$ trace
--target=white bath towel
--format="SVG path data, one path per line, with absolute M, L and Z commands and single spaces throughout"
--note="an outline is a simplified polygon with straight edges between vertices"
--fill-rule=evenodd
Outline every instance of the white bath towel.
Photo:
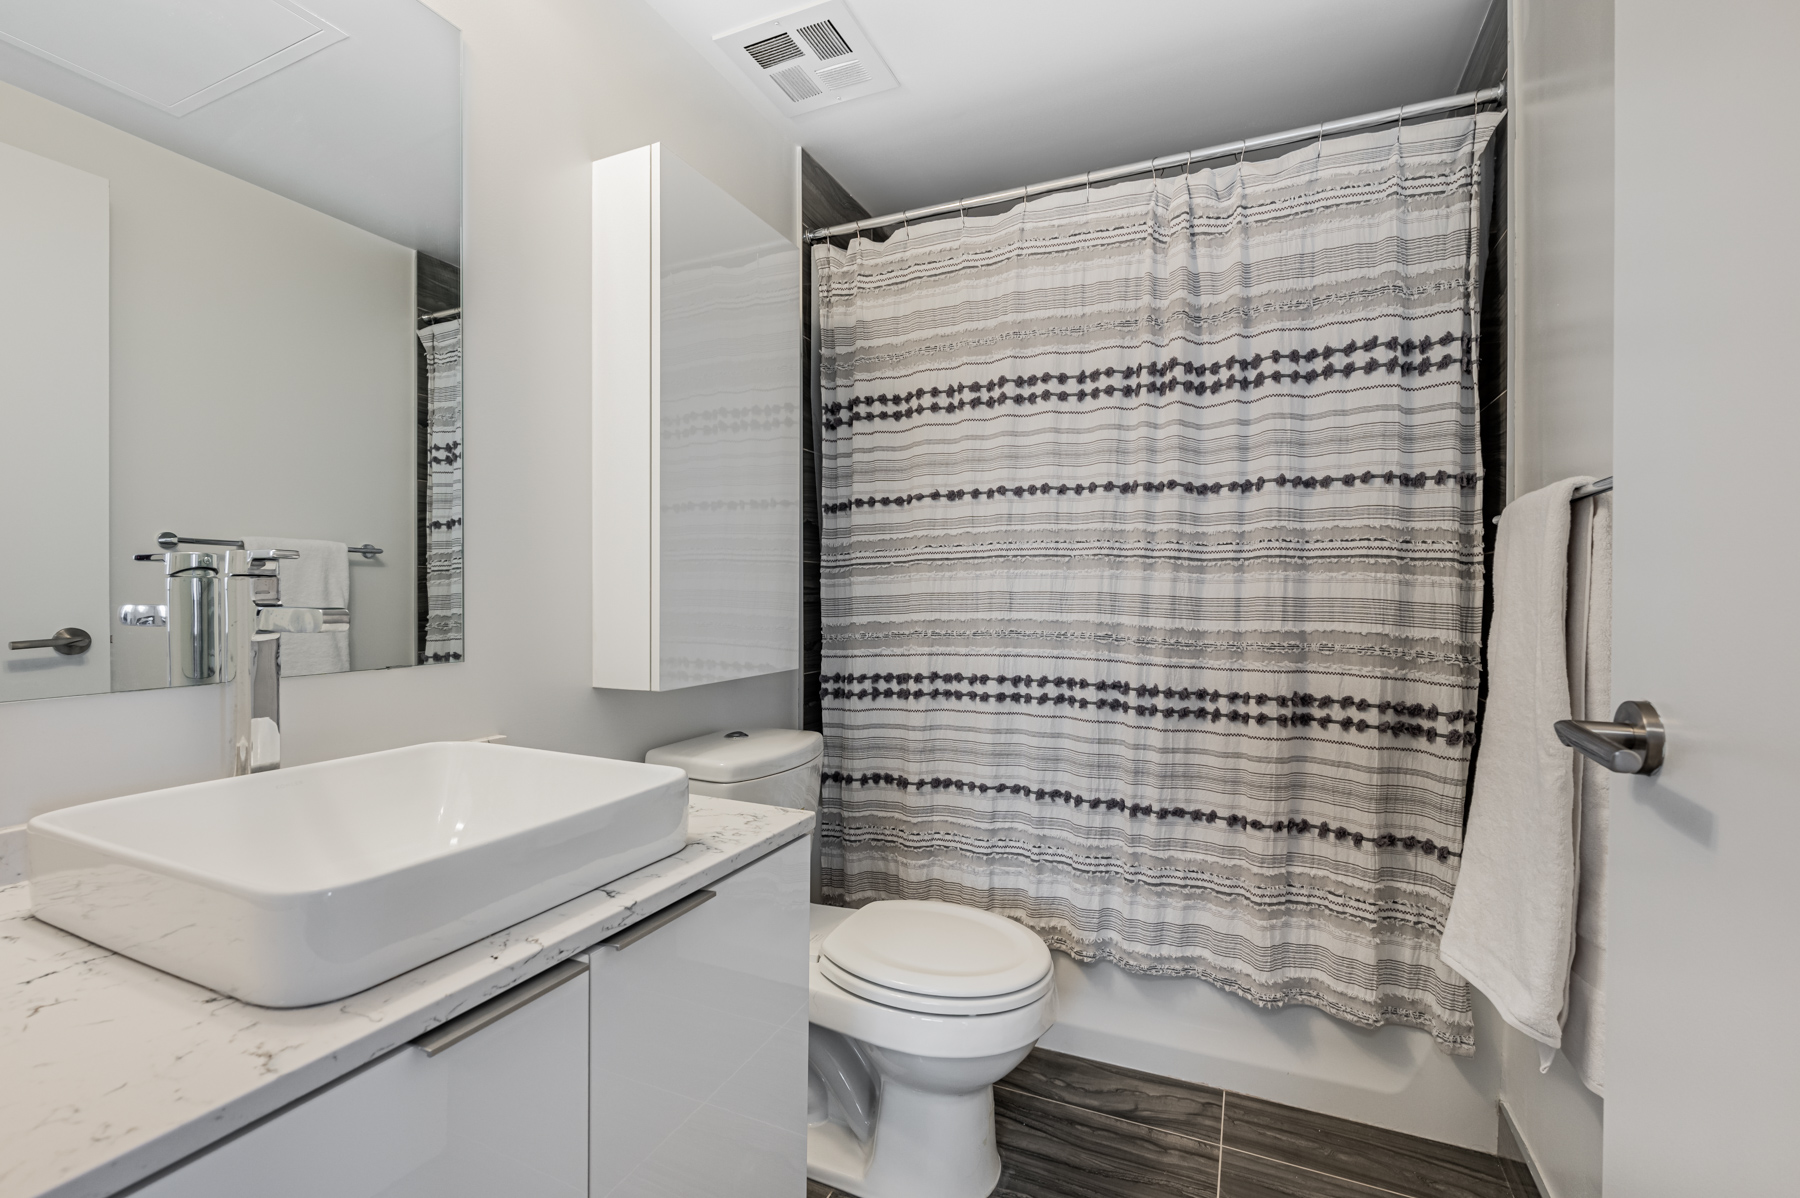
M 1609 837 L 1610 772 L 1587 757 L 1577 757 L 1575 779 L 1579 811 L 1579 870 L 1576 940 L 1561 1046 L 1585 1085 L 1604 1097 L 1606 908 L 1605 874 Z M 1570 557 L 1569 618 L 1571 694 L 1576 718 L 1611 720 L 1615 709 L 1611 699 L 1611 617 L 1612 495 L 1606 494 L 1573 504 Z
M 1562 1041 L 1562 1021 L 1574 948 L 1579 826 L 1575 787 L 1575 754 L 1557 740 L 1552 725 L 1571 716 L 1567 631 L 1571 492 L 1589 479 L 1575 477 L 1516 499 L 1500 517 L 1494 568 L 1495 606 L 1488 644 L 1489 691 L 1475 766 L 1473 797 L 1463 844 L 1464 854 L 1440 950 L 1443 961 L 1486 995 L 1508 1023 L 1544 1046 L 1544 1064 Z
M 287 549 L 299 551 L 300 558 L 279 562 L 281 603 L 285 606 L 350 608 L 350 588 L 348 555 L 345 543 L 306 539 L 270 537 L 247 537 L 245 543 L 250 550 Z M 283 633 L 280 637 L 280 672 L 285 677 L 348 671 L 350 667 L 349 631 L 315 633 Z

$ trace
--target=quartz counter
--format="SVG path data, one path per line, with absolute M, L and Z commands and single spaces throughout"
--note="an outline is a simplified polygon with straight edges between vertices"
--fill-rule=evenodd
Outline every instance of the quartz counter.
M 30 918 L 26 885 L 0 886 L 0 1198 L 102 1198 L 144 1179 L 353 1071 L 635 921 L 809 833 L 815 817 L 807 812 L 692 796 L 688 845 L 683 850 L 603 887 L 351 997 L 312 1007 L 285 1009 L 253 1007 L 145 966 Z

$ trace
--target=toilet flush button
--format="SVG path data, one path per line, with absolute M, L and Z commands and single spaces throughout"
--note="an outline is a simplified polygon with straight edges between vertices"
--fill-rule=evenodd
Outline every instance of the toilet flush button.
M 823 955 L 842 970 L 876 984 L 898 990 L 944 997 L 975 998 L 1011 993 L 1033 985 L 1049 974 L 1052 964 L 1048 949 L 1034 932 L 1001 916 L 961 905 L 931 901 L 894 900 L 873 903 L 852 914 L 828 934 L 820 947 Z

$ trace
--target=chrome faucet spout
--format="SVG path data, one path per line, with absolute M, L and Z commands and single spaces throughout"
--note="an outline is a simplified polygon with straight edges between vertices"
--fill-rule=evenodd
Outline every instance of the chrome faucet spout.
M 225 590 L 229 673 L 227 753 L 234 776 L 276 769 L 281 765 L 280 695 L 280 639 L 283 634 L 345 632 L 350 628 L 350 612 L 342 608 L 284 607 L 280 602 L 278 560 L 296 558 L 296 552 L 278 550 L 258 552 L 232 551 Z

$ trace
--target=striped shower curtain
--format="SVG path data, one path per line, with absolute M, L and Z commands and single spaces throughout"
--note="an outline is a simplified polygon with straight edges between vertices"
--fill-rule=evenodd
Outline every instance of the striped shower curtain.
M 424 580 L 418 658 L 421 664 L 455 662 L 464 660 L 463 546 L 464 542 L 463 363 L 461 319 L 457 318 L 426 325 L 417 332 L 425 355 L 427 391 L 425 419 L 427 494 L 422 527 Z
M 822 414 L 823 697 L 827 755 L 822 811 L 827 892 L 844 901 L 939 897 L 1019 918 L 1073 957 L 1149 974 L 1199 977 L 1261 1005 L 1308 1004 L 1358 1024 L 1422 1027 L 1455 1054 L 1474 1049 L 1469 991 L 1436 952 L 1458 869 L 1478 672 L 1483 573 L 1476 370 L 1484 154 L 1498 117 L 1483 114 L 1310 145 L 1284 157 L 1038 199 L 998 217 L 950 219 L 815 251 Z

